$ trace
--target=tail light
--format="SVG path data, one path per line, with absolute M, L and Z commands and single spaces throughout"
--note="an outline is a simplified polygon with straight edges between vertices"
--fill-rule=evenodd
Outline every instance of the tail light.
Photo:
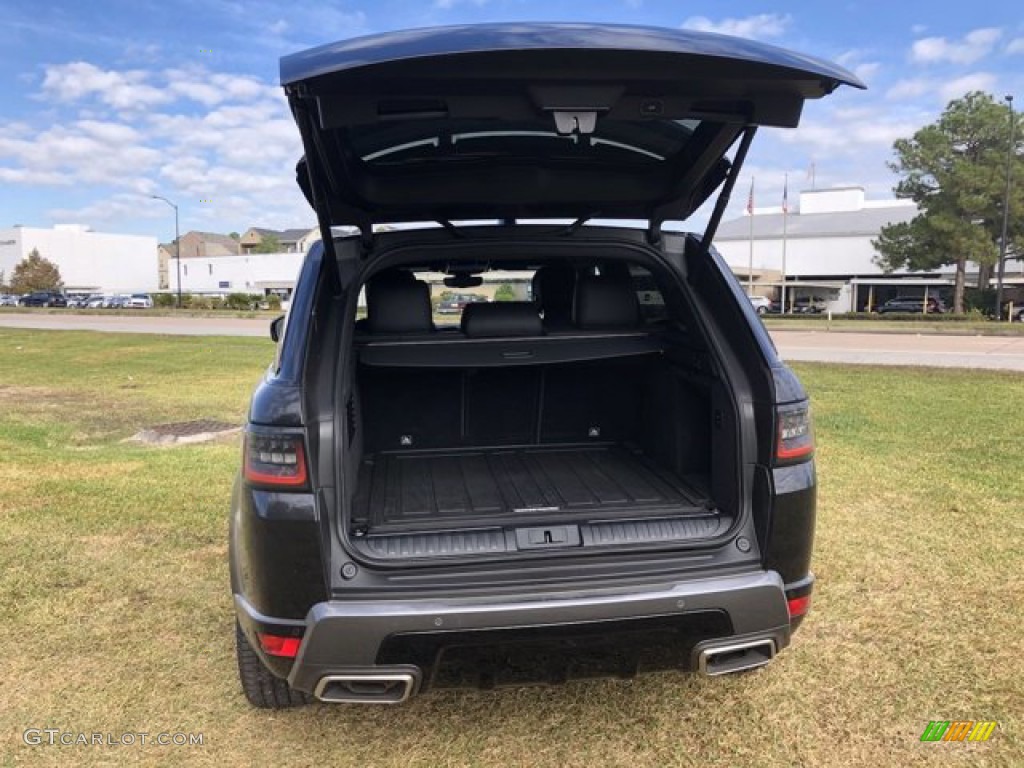
M 296 658 L 302 640 L 302 637 L 283 636 L 260 632 L 257 632 L 257 636 L 264 652 L 269 655 L 290 658 Z
M 789 598 L 787 601 L 788 612 L 791 620 L 802 617 L 807 613 L 810 607 L 811 599 L 811 594 Z
M 783 462 L 789 462 L 808 458 L 814 453 L 814 441 L 812 421 L 808 402 L 778 407 L 777 412 L 777 422 L 776 459 Z
M 245 439 L 244 460 L 244 476 L 248 481 L 263 485 L 297 488 L 306 484 L 308 475 L 301 436 L 287 435 L 265 435 L 247 432 Z

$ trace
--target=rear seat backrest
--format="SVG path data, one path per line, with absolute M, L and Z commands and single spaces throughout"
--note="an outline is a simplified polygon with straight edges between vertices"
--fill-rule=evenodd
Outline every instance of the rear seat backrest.
M 366 288 L 367 316 L 366 330 L 371 333 L 390 334 L 429 332 L 433 330 L 431 315 L 430 290 L 426 283 L 415 279 L 394 277 L 391 273 L 369 280 Z
M 528 336 L 543 336 L 543 329 L 537 306 L 531 302 L 495 302 L 493 303 L 473 303 L 465 305 L 461 320 L 461 329 L 466 336 L 472 338 Z
M 547 330 L 571 326 L 573 302 L 576 282 L 576 270 L 570 263 L 552 263 L 538 268 L 532 280 L 532 292 L 534 300 L 540 307 L 543 317 L 543 325 Z
M 577 327 L 582 330 L 602 330 L 629 328 L 636 326 L 639 320 L 639 305 L 631 280 L 617 275 L 582 275 L 578 278 L 574 306 L 574 320 Z

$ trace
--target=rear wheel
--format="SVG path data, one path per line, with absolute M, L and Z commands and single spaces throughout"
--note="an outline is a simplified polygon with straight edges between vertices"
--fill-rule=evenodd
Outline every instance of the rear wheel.
M 250 704 L 256 707 L 270 709 L 283 709 L 306 705 L 314 701 L 313 697 L 306 693 L 292 689 L 286 681 L 273 675 L 263 664 L 241 629 L 236 622 L 236 653 L 239 676 L 244 693 Z

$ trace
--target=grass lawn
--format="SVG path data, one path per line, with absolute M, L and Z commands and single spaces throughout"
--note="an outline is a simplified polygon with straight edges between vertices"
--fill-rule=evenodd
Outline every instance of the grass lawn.
M 398 708 L 327 707 L 272 713 L 249 709 L 236 682 L 226 557 L 226 510 L 239 454 L 237 440 L 173 448 L 146 447 L 121 440 L 148 425 L 202 417 L 242 423 L 249 391 L 273 353 L 267 340 L 0 330 L 0 624 L 7 647 L 0 664 L 0 765 L 336 765 L 713 766 L 1024 765 L 1024 672 L 1020 627 L 1024 609 L 1024 379 L 1019 375 L 948 370 L 799 365 L 816 407 L 821 491 L 814 568 L 820 580 L 811 615 L 777 662 L 754 674 L 708 680 L 676 673 L 493 692 L 438 691 Z M 204 733 L 204 746 L 24 746 L 21 733 L 28 727 L 104 733 L 179 731 Z M 918 737 L 931 719 L 999 720 L 1000 726 L 986 744 L 921 743 Z

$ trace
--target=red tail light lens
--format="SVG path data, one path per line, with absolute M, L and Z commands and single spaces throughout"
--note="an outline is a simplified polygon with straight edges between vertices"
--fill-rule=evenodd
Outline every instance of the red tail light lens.
M 810 594 L 804 596 L 791 598 L 787 602 L 789 615 L 791 619 L 804 616 L 809 611 L 811 600 Z
M 302 440 L 300 436 L 275 436 L 247 433 L 245 440 L 244 463 L 244 476 L 248 481 L 259 484 L 294 488 L 305 485 L 307 481 L 307 472 Z
M 258 632 L 257 636 L 264 652 L 268 655 L 291 658 L 295 658 L 298 652 L 301 641 L 301 637 L 290 637 L 275 635 L 267 633 Z
M 809 457 L 814 451 L 814 442 L 812 421 L 808 403 L 804 402 L 800 404 L 780 407 L 777 412 L 777 420 L 778 426 L 776 446 L 776 459 L 787 462 Z

